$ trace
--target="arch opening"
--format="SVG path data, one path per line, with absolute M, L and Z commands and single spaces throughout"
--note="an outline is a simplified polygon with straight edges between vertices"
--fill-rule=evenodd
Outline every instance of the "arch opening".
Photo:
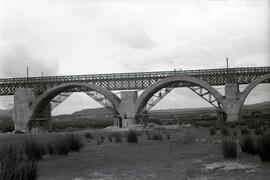
M 93 91 L 99 93 L 111 103 L 113 107 L 114 113 L 119 114 L 118 112 L 118 108 L 121 102 L 120 98 L 110 91 L 106 89 L 105 88 L 90 84 L 84 83 L 67 83 L 55 87 L 48 90 L 42 94 L 37 98 L 37 102 L 35 104 L 33 108 L 33 113 L 31 117 L 31 119 L 37 118 L 41 116 L 44 109 L 49 105 L 51 100 L 52 100 L 58 95 L 64 92 L 76 91 L 79 92 L 86 92 Z
M 206 93 L 209 94 L 214 97 L 217 102 L 222 105 L 224 97 L 214 88 L 207 83 L 199 79 L 188 76 L 176 76 L 178 77 L 173 77 L 165 79 L 162 80 L 154 84 L 146 89 L 139 97 L 136 102 L 136 116 L 140 116 L 148 103 L 149 100 L 158 92 L 163 88 L 174 87 L 179 85 L 180 82 L 181 86 L 192 87 L 202 87 L 202 89 L 206 90 Z
M 261 120 L 269 119 L 269 115 L 267 109 L 266 111 L 261 109 L 260 107 L 263 107 L 268 106 L 270 98 L 269 87 L 270 89 L 270 84 L 264 84 L 266 83 L 270 83 L 270 74 L 266 74 L 266 75 L 260 77 L 256 79 L 248 85 L 245 88 L 240 94 L 240 107 L 241 117 L 246 120 L 250 122 L 256 122 L 260 119 Z M 268 94 L 265 93 L 264 95 L 260 94 L 257 93 L 260 92 L 268 92 Z M 246 101 L 250 101 L 251 104 L 244 104 L 248 102 Z M 244 105 L 248 105 L 246 106 L 244 108 Z M 251 96 L 256 95 L 253 97 Z
M 246 100 L 246 99 L 255 87 L 257 87 L 259 84 L 264 83 L 270 83 L 270 74 L 265 74 L 267 75 L 264 75 L 256 79 L 247 86 L 241 93 L 240 102 L 241 100 L 241 107 L 242 107 L 244 103 Z

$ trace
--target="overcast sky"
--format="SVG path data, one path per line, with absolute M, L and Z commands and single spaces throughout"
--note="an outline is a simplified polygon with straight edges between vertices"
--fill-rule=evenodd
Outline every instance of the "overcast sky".
M 45 75 L 61 75 L 123 72 L 146 71 L 184 69 L 217 68 L 225 67 L 225 57 L 229 57 L 230 67 L 261 66 L 270 66 L 270 59 L 270 27 L 269 0 L 181 0 L 139 0 L 135 2 L 131 0 L 113 0 L 109 1 L 101 0 L 30 0 L 26 1 L 0 0 L 0 77 L 15 77 L 26 76 L 26 66 L 30 67 L 30 76 L 39 76 L 42 70 Z M 209 106 L 205 102 L 185 88 L 174 90 L 174 91 L 158 104 L 156 108 L 180 107 L 190 107 Z M 69 113 L 82 108 L 99 107 L 96 103 L 83 94 L 76 93 L 53 111 L 53 114 Z M 270 100 L 269 85 L 259 85 L 248 99 L 247 103 L 261 102 L 265 100 Z M 13 101 L 11 97 L 1 97 L 1 103 L 7 104 Z

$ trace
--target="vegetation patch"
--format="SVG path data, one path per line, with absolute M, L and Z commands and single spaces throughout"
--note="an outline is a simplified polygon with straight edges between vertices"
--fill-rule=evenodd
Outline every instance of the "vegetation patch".
M 26 155 L 29 160 L 35 160 L 33 159 L 40 160 L 41 160 L 44 154 L 46 154 L 45 148 L 43 143 L 42 143 L 31 137 L 27 137 L 24 141 L 24 148 Z
M 138 137 L 137 133 L 133 130 L 129 130 L 127 134 L 127 142 L 130 143 L 138 143 Z
M 237 148 L 236 139 L 233 137 L 229 137 L 231 138 L 224 138 L 222 144 L 222 146 L 223 156 L 228 159 L 228 158 L 233 159 L 237 158 Z
M 268 130 L 268 132 L 261 136 L 261 137 L 258 143 L 258 148 L 261 161 L 268 162 L 270 161 L 270 152 L 269 154 L 270 150 L 270 133 Z
M 73 133 L 67 137 L 67 142 L 69 146 L 71 151 L 80 151 L 84 146 L 84 145 L 83 141 L 81 137 L 77 135 L 74 135 Z
M 256 150 L 253 138 L 252 137 L 248 135 L 249 136 L 244 136 L 242 139 L 241 146 L 242 152 L 248 153 L 249 154 L 254 155 L 256 154 Z
M 24 156 L 22 152 L 21 153 L 20 148 L 14 145 L 6 145 L 1 147 L 0 148 L 0 179 L 3 180 L 36 180 L 38 176 L 38 168 L 37 161 L 33 159 L 30 160 Z

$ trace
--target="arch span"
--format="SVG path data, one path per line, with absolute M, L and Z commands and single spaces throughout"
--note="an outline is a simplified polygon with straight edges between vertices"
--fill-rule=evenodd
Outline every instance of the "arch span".
M 185 82 L 195 84 L 202 87 L 208 91 L 216 98 L 219 103 L 223 105 L 223 103 L 224 97 L 214 88 L 207 83 L 202 80 L 188 76 L 175 76 L 177 77 L 172 77 L 164 79 L 154 84 L 146 89 L 139 97 L 136 101 L 136 114 L 141 113 L 144 107 L 153 95 L 161 89 L 169 86 L 175 83 L 181 82 Z
M 106 98 L 112 103 L 114 108 L 116 112 L 118 112 L 117 110 L 119 106 L 121 101 L 120 98 L 110 91 L 109 90 L 102 87 L 90 84 L 84 83 L 67 83 L 52 88 L 48 90 L 42 94 L 38 97 L 36 102 L 33 108 L 33 113 L 31 118 L 35 118 L 48 104 L 51 100 L 59 94 L 72 88 L 85 88 L 91 91 L 95 91 L 101 94 Z
M 268 79 L 270 79 L 270 74 L 265 74 L 267 75 L 264 75 L 256 79 L 247 86 L 243 92 L 242 91 L 240 96 L 240 100 L 241 108 L 242 106 L 245 101 L 247 97 L 254 88 L 259 84 L 264 81 Z

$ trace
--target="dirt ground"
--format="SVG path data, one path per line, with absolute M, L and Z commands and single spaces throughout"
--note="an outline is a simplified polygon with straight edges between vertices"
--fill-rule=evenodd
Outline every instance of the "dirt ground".
M 254 156 L 243 154 L 239 148 L 238 159 L 230 161 L 224 159 L 222 153 L 220 140 L 222 136 L 209 136 L 209 129 L 188 129 L 194 136 L 194 142 L 189 143 L 177 142 L 177 138 L 186 138 L 180 134 L 187 130 L 180 130 L 180 132 L 169 132 L 171 138 L 167 139 L 163 134 L 163 141 L 159 140 L 147 140 L 146 134 L 139 136 L 139 144 L 130 144 L 125 142 L 121 143 L 111 143 L 107 140 L 104 144 L 98 145 L 94 139 L 84 147 L 81 152 L 71 153 L 67 156 L 47 156 L 39 163 L 40 175 L 39 180 L 84 180 L 88 179 L 103 180 L 131 180 L 135 179 L 142 180 L 157 180 L 170 179 L 174 180 L 181 179 L 202 179 L 206 180 L 219 179 L 217 180 L 233 179 L 237 180 L 242 179 L 262 179 L 269 179 L 270 173 L 270 163 L 262 163 L 258 156 Z

